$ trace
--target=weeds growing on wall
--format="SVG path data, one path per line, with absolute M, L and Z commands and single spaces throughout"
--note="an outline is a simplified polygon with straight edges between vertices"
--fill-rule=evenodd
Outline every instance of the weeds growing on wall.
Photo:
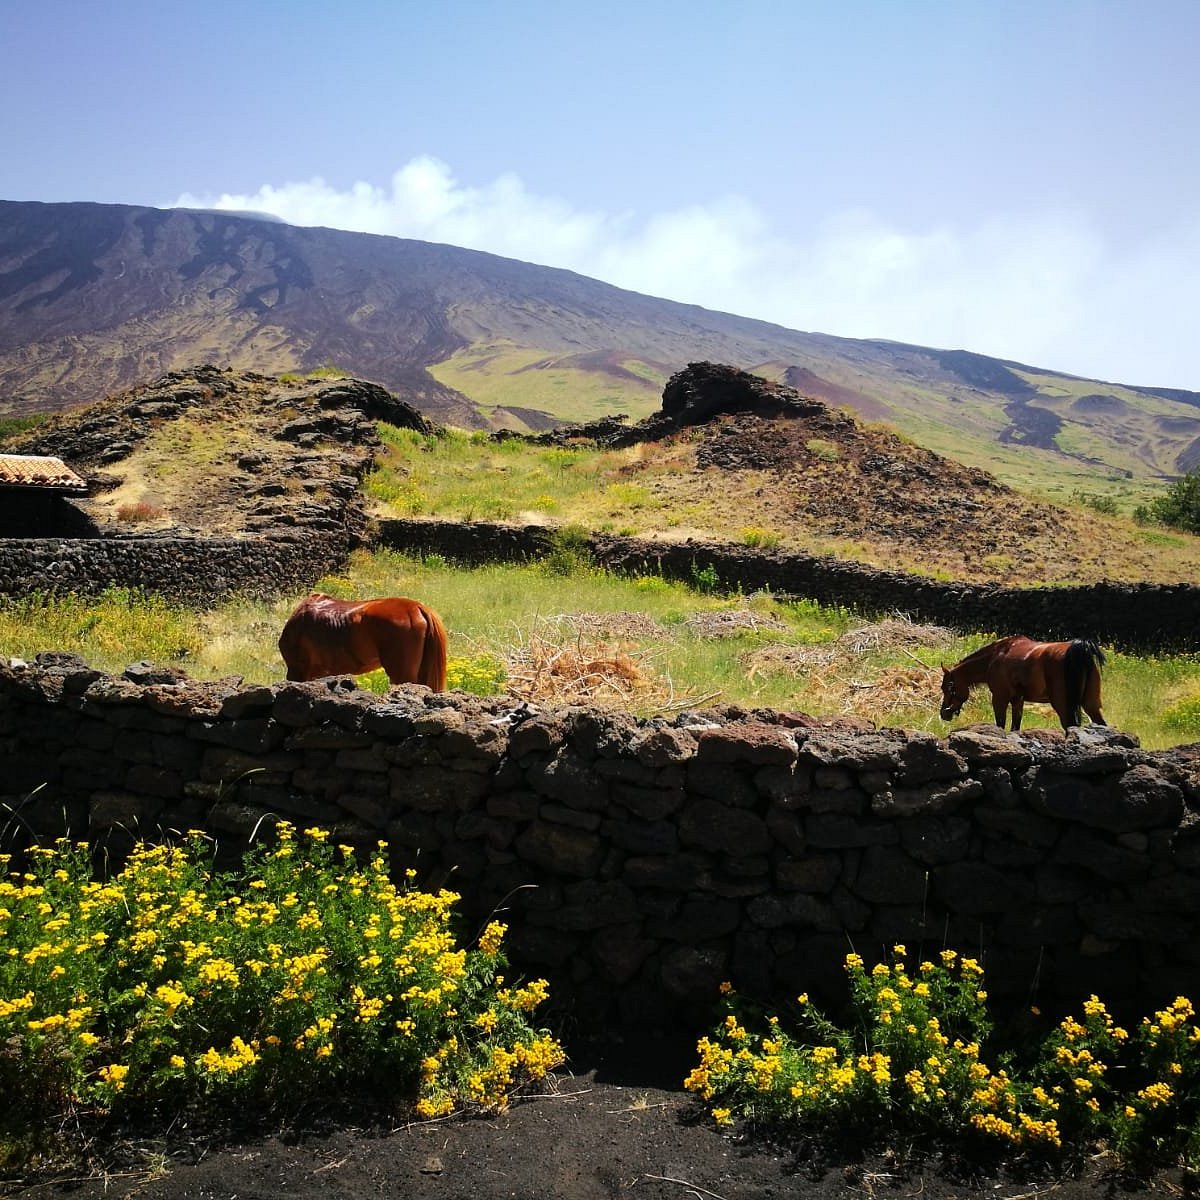
M 298 1096 L 369 1096 L 424 1118 L 465 1108 L 502 1109 L 516 1089 L 539 1080 L 563 1059 L 560 1046 L 530 1022 L 546 995 L 544 980 L 515 986 L 502 980 L 504 926 L 493 921 L 470 946 L 459 945 L 451 926 L 455 894 L 389 882 L 385 844 L 362 866 L 349 847 L 331 847 L 325 830 L 278 824 L 273 845 L 253 848 L 236 874 L 214 871 L 205 834 L 193 833 L 181 845 L 137 845 L 124 868 L 109 879 L 94 879 L 89 847 L 62 842 L 29 851 L 29 867 L 10 874 L 11 859 L 0 855 L 0 1160 L 26 1153 L 66 1118 L 155 1111 L 162 1121 L 187 1108 L 287 1109 Z
M 698 1043 L 699 1062 L 684 1082 L 707 1106 L 717 1125 L 744 1124 L 751 1133 L 782 1135 L 840 1149 L 889 1146 L 948 1150 L 974 1160 L 1014 1157 L 1063 1163 L 1104 1145 L 1132 1173 L 1179 1161 L 1189 1170 L 1200 1170 L 1200 1030 L 1191 1000 L 1182 996 L 1129 1031 L 1118 1025 L 1095 995 L 1083 1005 L 1083 1011 L 1021 1045 L 1007 1045 L 995 1036 L 980 964 L 953 951 L 906 967 L 907 948 L 897 944 L 891 961 L 868 968 L 856 953 L 845 958 L 850 1003 L 843 1024 L 830 1020 L 803 994 L 788 1018 L 755 1013 L 725 984 L 727 1011 L 723 1024 Z

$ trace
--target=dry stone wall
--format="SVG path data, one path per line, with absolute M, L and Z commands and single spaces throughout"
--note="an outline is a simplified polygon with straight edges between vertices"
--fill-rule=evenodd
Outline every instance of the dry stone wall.
M 195 683 L 174 670 L 137 664 L 118 677 L 103 675 L 70 655 L 43 655 L 33 664 L 0 660 L 0 741 L 8 836 L 84 835 L 118 858 L 131 841 L 202 826 L 229 860 L 280 819 L 328 828 L 336 841 L 367 848 L 386 838 L 397 869 L 413 867 L 422 886 L 457 890 L 467 934 L 496 911 L 511 925 L 507 944 L 517 971 L 549 976 L 555 1003 L 577 1024 L 703 1025 L 722 979 L 769 1003 L 783 1004 L 801 990 L 832 999 L 838 992 L 843 957 L 851 947 L 871 960 L 897 941 L 923 955 L 950 946 L 980 957 L 998 1003 L 1070 1004 L 1094 990 L 1115 1006 L 1154 1003 L 1192 989 L 1200 978 L 1200 745 L 1147 753 L 1129 736 L 1105 728 L 1014 734 L 975 725 L 941 738 L 904 730 L 855 731 L 792 714 L 724 708 L 653 721 L 581 706 L 555 710 L 406 686 L 379 697 L 356 689 L 350 679 L 245 687 L 237 680 Z
M 93 595 L 110 586 L 136 588 L 161 593 L 185 603 L 201 605 L 240 594 L 270 598 L 286 591 L 300 591 L 345 561 L 349 549 L 345 537 L 307 532 L 299 535 L 234 539 L 153 536 L 92 539 L 0 539 L 0 594 L 21 596 L 53 590 Z
M 1194 652 L 1200 649 L 1200 588 L 1190 585 L 1104 583 L 1077 587 L 1022 589 L 944 582 L 825 557 L 771 553 L 705 542 L 671 544 L 592 534 L 585 543 L 596 562 L 613 570 L 691 580 L 704 571 L 722 588 L 749 591 L 761 589 L 878 614 L 895 612 L 960 629 L 1002 633 L 1018 631 L 1040 639 L 1088 637 L 1122 649 L 1146 652 Z M 235 539 L 158 536 L 103 538 L 0 538 L 0 595 L 24 595 L 53 588 L 93 594 L 111 585 L 153 590 L 189 603 L 202 603 L 240 592 L 262 596 L 301 591 L 343 565 L 357 538 L 308 529 Z M 555 532 L 547 527 L 428 521 L 382 520 L 374 533 L 373 544 L 415 554 L 436 554 L 465 563 L 536 559 L 555 551 Z
M 760 551 L 705 542 L 665 543 L 593 534 L 586 541 L 596 561 L 610 569 L 690 580 L 700 571 L 710 571 L 721 587 L 749 591 L 763 589 L 878 614 L 900 611 L 913 618 L 963 629 L 1004 634 L 1016 632 L 1047 640 L 1087 637 L 1128 650 L 1193 652 L 1200 649 L 1200 587 L 1185 585 L 1102 583 L 1088 586 L 1025 589 L 943 582 L 906 573 L 890 572 L 835 558 Z M 469 563 L 542 557 L 554 549 L 554 531 L 548 528 L 424 521 L 387 520 L 379 522 L 378 543 L 411 552 L 434 553 Z

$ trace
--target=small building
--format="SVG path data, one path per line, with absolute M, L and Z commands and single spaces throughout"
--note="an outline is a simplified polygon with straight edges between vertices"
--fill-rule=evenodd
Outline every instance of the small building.
M 0 454 L 0 537 L 44 538 L 65 537 L 98 537 L 100 532 L 90 517 L 71 501 L 88 495 L 88 483 L 57 457 L 10 454 Z

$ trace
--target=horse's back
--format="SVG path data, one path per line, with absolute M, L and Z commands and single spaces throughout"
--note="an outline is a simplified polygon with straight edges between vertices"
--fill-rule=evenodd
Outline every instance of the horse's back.
M 291 680 L 308 680 L 336 674 L 363 674 L 382 666 L 392 683 L 423 682 L 437 690 L 445 690 L 446 633 L 438 616 L 419 602 L 402 596 L 363 600 L 342 600 L 320 593 L 313 593 L 297 605 L 280 634 L 279 647 Z

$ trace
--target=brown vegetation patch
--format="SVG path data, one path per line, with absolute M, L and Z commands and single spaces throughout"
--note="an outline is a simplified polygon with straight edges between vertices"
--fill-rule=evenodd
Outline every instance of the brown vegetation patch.
M 924 663 L 911 649 L 918 646 L 935 647 L 949 644 L 955 635 L 942 626 L 919 624 L 897 616 L 848 631 L 832 643 L 817 645 L 768 645 L 749 652 L 741 659 L 751 678 L 764 673 L 788 673 L 804 680 L 805 703 L 829 712 L 874 718 L 913 708 L 935 709 L 940 701 L 940 670 Z M 890 665 L 868 677 L 861 660 L 872 653 L 909 654 L 915 665 Z
M 765 617 L 750 610 L 741 609 L 694 613 L 684 621 L 685 627 L 697 637 L 713 639 L 733 637 L 746 632 L 773 631 L 785 631 L 788 625 L 774 618 Z
M 569 613 L 547 618 L 548 622 L 565 624 L 576 634 L 599 639 L 610 638 L 631 640 L 660 638 L 664 633 L 663 625 L 644 612 L 616 611 L 603 613 Z
M 740 660 L 746 668 L 750 679 L 765 673 L 787 673 L 798 674 L 831 664 L 839 657 L 837 647 L 831 643 L 815 645 L 796 645 L 773 643 L 748 651 Z
M 884 669 L 874 680 L 839 679 L 829 690 L 830 698 L 841 713 L 849 715 L 870 715 L 873 719 L 890 714 L 920 708 L 936 711 L 941 702 L 940 673 L 936 668 L 932 669 L 919 666 L 894 666 Z
M 878 651 L 906 651 L 915 646 L 937 647 L 949 645 L 957 637 L 953 631 L 943 626 L 917 623 L 902 617 L 892 617 L 848 631 L 838 638 L 837 645 L 851 654 L 859 654 Z
M 578 635 L 573 643 L 565 643 L 560 639 L 561 620 L 542 621 L 503 654 L 507 673 L 506 692 L 519 699 L 546 705 L 590 704 L 607 707 L 641 708 L 670 700 L 669 689 L 644 669 L 645 655 L 634 654 L 614 644 Z

